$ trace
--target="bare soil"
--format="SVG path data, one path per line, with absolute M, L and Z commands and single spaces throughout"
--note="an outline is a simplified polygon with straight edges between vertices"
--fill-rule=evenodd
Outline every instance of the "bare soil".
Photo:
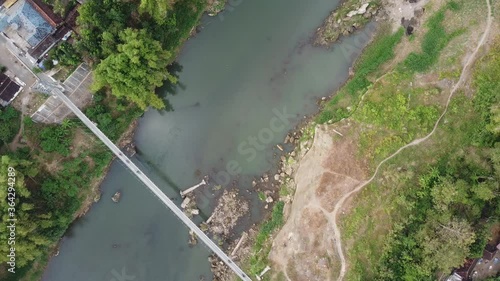
M 342 195 L 352 190 L 368 177 L 367 170 L 367 164 L 356 156 L 357 145 L 356 124 L 345 121 L 333 125 L 317 127 L 312 147 L 301 161 L 295 175 L 296 190 L 291 211 L 286 223 L 275 239 L 271 250 L 270 257 L 275 267 L 275 272 L 282 271 L 289 280 L 316 280 L 320 281 L 335 280 L 340 262 L 334 250 L 334 240 L 332 234 L 332 211 L 338 200 Z M 347 137 L 341 137 L 331 129 L 335 130 Z

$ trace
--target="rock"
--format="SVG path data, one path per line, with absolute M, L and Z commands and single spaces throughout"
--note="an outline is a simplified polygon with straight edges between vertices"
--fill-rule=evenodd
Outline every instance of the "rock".
M 350 11 L 347 15 L 347 17 L 351 18 L 352 17 L 356 15 L 357 15 L 357 11 Z
M 294 144 L 293 143 L 295 142 L 295 138 L 293 137 L 290 138 L 290 143 Z
M 424 8 L 421 8 L 414 10 L 414 16 L 418 18 L 422 16 L 424 13 L 425 9 Z
M 368 19 L 372 17 L 372 13 L 371 12 L 367 12 L 363 15 L 364 17 L 364 18 Z
M 350 11 L 346 16 L 350 18 L 356 15 L 358 15 L 365 14 L 369 5 L 369 3 L 364 3 L 358 10 Z
M 192 209 L 191 212 L 192 215 L 199 215 L 200 211 L 197 209 Z
M 363 4 L 357 12 L 359 13 L 357 14 L 362 14 L 366 13 L 367 9 L 369 5 L 369 3 L 364 3 L 366 4 Z
M 258 184 L 257 183 L 254 179 L 252 182 L 252 187 L 254 187 Z
M 406 35 L 408 36 L 412 35 L 414 31 L 414 27 L 410 25 L 410 27 L 409 25 L 406 29 Z
M 293 150 L 290 154 L 291 157 L 295 157 L 296 156 L 296 152 L 294 151 Z
M 268 209 L 268 204 L 267 204 L 263 207 L 266 209 Z
M 116 192 L 112 197 L 112 201 L 116 203 L 118 203 L 119 202 L 121 197 L 121 193 L 120 192 Z
M 280 177 L 280 175 L 279 174 L 275 174 L 274 179 L 275 181 L 279 181 Z
M 188 243 L 190 245 L 196 245 L 198 241 L 197 242 L 197 237 L 193 231 L 189 231 L 189 235 L 190 235 Z
M 281 174 L 280 172 L 280 177 L 284 178 L 286 174 L 283 172 Z
M 269 196 L 269 197 L 266 198 L 266 203 L 270 203 L 274 202 L 273 198 Z
M 280 151 L 284 151 L 282 146 L 278 144 L 277 147 Z
M 289 166 L 285 168 L 285 173 L 289 176 L 291 176 L 293 172 L 292 168 Z
M 287 137 L 286 135 L 284 142 L 285 144 L 289 142 L 290 138 L 290 137 L 287 133 Z
M 285 156 L 281 156 L 280 158 L 282 162 L 285 162 L 286 161 L 286 157 Z
M 327 98 L 326 97 L 322 97 L 321 99 L 322 101 L 326 101 Z
M 185 209 L 191 201 L 191 198 L 190 197 L 186 197 L 181 204 L 181 208 Z

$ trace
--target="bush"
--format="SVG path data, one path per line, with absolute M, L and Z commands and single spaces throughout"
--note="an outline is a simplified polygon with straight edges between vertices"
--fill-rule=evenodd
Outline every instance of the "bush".
M 43 151 L 48 152 L 56 152 L 64 156 L 69 155 L 70 151 L 70 146 L 72 142 L 72 136 L 73 134 L 71 130 L 60 125 L 52 125 L 54 126 L 49 126 L 42 129 L 40 133 L 40 138 L 41 142 L 40 145 Z
M 50 51 L 49 54 L 49 61 L 56 60 L 62 65 L 65 66 L 76 66 L 80 64 L 82 60 L 80 55 L 77 51 L 72 45 L 67 42 L 63 42 L 55 48 Z

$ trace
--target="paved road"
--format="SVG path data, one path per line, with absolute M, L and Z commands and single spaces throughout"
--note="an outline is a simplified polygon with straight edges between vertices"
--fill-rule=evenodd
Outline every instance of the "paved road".
M 123 154 L 119 148 L 111 141 L 107 138 L 105 134 L 97 128 L 92 121 L 88 119 L 84 113 L 80 111 L 78 107 L 74 105 L 66 95 L 58 89 L 53 89 L 52 93 L 62 100 L 89 129 L 132 171 L 171 211 L 192 231 L 197 235 L 199 239 L 205 243 L 217 256 L 243 280 L 248 281 L 252 281 L 249 277 L 202 231 L 152 182 L 128 157 Z
M 6 66 L 8 70 L 18 77 L 22 81 L 27 85 L 22 91 L 30 92 L 28 88 L 36 82 L 37 78 L 33 75 L 31 71 L 25 67 L 23 63 L 19 61 L 19 60 L 13 53 L 12 46 L 6 44 L 10 44 L 3 35 L 0 35 L 0 65 Z

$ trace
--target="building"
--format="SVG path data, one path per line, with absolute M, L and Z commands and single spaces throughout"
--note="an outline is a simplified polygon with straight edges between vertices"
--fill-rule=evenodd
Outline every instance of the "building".
M 21 50 L 22 54 L 29 58 L 34 63 L 40 61 L 43 56 L 62 39 L 67 37 L 71 34 L 71 30 L 74 26 L 74 19 L 77 14 L 76 8 L 71 11 L 69 19 L 71 23 L 69 24 L 60 16 L 54 13 L 50 7 L 41 0 L 0 0 L 4 2 L 0 8 L 0 32 L 12 42 L 15 46 Z
M 12 80 L 12 79 L 5 74 L 4 73 L 0 73 L 0 105 L 5 106 L 6 106 L 12 102 L 18 94 L 22 91 L 23 87 L 24 86 L 21 86 L 23 83 L 17 79 Z
M 472 280 L 473 273 L 475 267 L 478 262 L 478 259 L 467 259 L 463 266 L 459 268 L 454 270 L 453 273 L 452 277 L 456 279 L 450 279 L 453 280 L 462 280 L 466 281 L 468 280 Z
M 497 247 L 490 244 L 487 244 L 484 250 L 483 251 L 483 260 L 486 260 L 491 261 L 494 257 L 498 251 L 498 249 Z

